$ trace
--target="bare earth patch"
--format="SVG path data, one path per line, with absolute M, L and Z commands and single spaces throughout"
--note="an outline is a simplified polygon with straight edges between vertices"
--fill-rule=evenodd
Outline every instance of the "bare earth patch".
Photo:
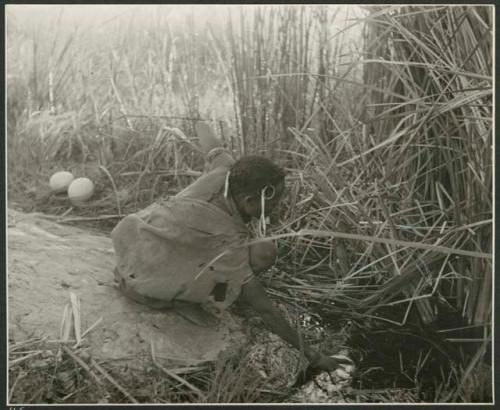
M 111 241 L 108 237 L 92 234 L 75 227 L 60 225 L 35 214 L 23 214 L 9 209 L 8 214 L 8 304 L 9 338 L 11 344 L 34 336 L 45 337 L 55 340 L 61 338 L 61 324 L 66 305 L 70 302 L 70 291 L 78 297 L 80 304 L 80 329 L 82 334 L 95 323 L 101 321 L 84 336 L 84 343 L 89 346 L 89 354 L 100 359 L 134 359 L 138 364 L 151 354 L 151 343 L 153 343 L 156 357 L 188 362 L 215 360 L 219 354 L 242 339 L 243 335 L 236 320 L 229 314 L 216 327 L 204 327 L 196 325 L 173 311 L 157 311 L 130 301 L 119 292 L 113 281 L 114 254 Z

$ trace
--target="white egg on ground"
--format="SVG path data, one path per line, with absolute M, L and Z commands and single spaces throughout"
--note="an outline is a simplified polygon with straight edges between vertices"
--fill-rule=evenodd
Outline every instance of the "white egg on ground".
M 50 178 L 49 182 L 49 186 L 52 192 L 57 193 L 65 192 L 68 188 L 71 183 L 74 179 L 73 173 L 66 171 L 60 171 L 53 174 Z
M 86 201 L 91 198 L 94 192 L 94 184 L 90 179 L 83 177 L 76 179 L 72 181 L 68 188 L 68 196 L 73 203 L 77 204 Z

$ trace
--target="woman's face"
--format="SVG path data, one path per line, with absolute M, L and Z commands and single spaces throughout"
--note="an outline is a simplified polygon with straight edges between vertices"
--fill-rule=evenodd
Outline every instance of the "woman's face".
M 243 218 L 248 220 L 252 217 L 259 218 L 261 215 L 261 196 L 259 195 L 257 196 L 247 196 L 240 202 L 239 206 L 242 213 Z M 283 181 L 275 186 L 274 193 L 271 197 L 265 200 L 265 214 L 267 215 L 271 213 L 276 207 L 282 197 L 285 190 L 285 185 Z

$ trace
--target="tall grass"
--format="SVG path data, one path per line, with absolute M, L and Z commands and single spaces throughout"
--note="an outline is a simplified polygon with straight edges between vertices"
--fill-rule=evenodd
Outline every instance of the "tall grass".
M 8 76 L 7 80 L 8 162 L 10 193 L 12 198 L 23 193 L 38 191 L 34 197 L 38 210 L 49 210 L 55 203 L 46 190 L 46 181 L 55 168 L 68 167 L 79 176 L 93 176 L 101 200 L 89 205 L 87 213 L 104 212 L 115 196 L 109 178 L 98 169 L 103 166 L 112 175 L 122 197 L 123 213 L 130 212 L 159 196 L 174 192 L 179 187 L 193 180 L 204 160 L 199 152 L 193 149 L 193 121 L 202 117 L 224 119 L 225 106 L 221 104 L 217 89 L 208 86 L 213 75 L 206 42 L 195 40 L 195 33 L 170 30 L 168 15 L 161 15 L 146 29 L 132 17 L 124 27 L 122 19 L 91 27 L 79 27 L 69 31 L 59 15 L 28 28 L 9 14 L 7 20 L 9 48 L 7 52 Z M 187 135 L 171 132 L 173 128 L 182 129 Z
M 469 400 L 473 395 L 466 389 L 480 384 L 486 355 L 483 342 L 491 338 L 492 282 L 492 8 L 476 6 L 372 6 L 353 18 L 353 8 L 267 6 L 252 11 L 231 9 L 223 25 L 194 25 L 195 14 L 187 14 L 184 30 L 173 25 L 166 14 L 159 13 L 146 26 L 135 18 L 113 20 L 88 30 L 84 27 L 68 30 L 57 14 L 45 24 L 26 28 L 12 15 L 7 15 L 7 110 L 9 200 L 38 211 L 77 216 L 110 215 L 109 229 L 121 215 L 134 211 L 187 185 L 201 173 L 204 159 L 195 144 L 194 121 L 201 118 L 211 121 L 222 140 L 237 155 L 260 153 L 271 157 L 288 169 L 288 199 L 281 205 L 281 223 L 270 232 L 279 237 L 281 272 L 271 271 L 265 279 L 271 296 L 302 309 L 316 309 L 326 317 L 342 315 L 358 322 L 375 320 L 390 329 L 401 329 L 415 321 L 426 333 L 431 327 L 446 339 L 459 340 L 442 319 L 448 315 L 464 319 L 463 328 L 476 329 L 466 346 L 478 346 L 457 368 L 453 381 L 447 380 L 439 400 Z M 78 175 L 91 176 L 97 185 L 96 198 L 83 208 L 74 209 L 62 198 L 49 194 L 46 184 L 51 172 L 66 167 Z M 317 235 L 300 235 L 296 232 L 321 232 Z M 363 30 L 364 40 L 355 36 Z M 455 340 L 458 351 L 464 346 Z
M 372 104 L 368 132 L 380 136 L 392 129 L 392 135 L 401 131 L 401 138 L 386 149 L 385 181 L 407 187 L 406 199 L 410 204 L 417 196 L 421 203 L 433 203 L 439 206 L 440 213 L 429 219 L 429 223 L 446 223 L 447 227 L 440 234 L 445 235 L 448 229 L 490 220 L 492 215 L 492 174 L 491 170 L 492 148 L 492 10 L 487 8 L 451 7 L 438 7 L 427 10 L 409 7 L 371 19 L 370 28 L 385 33 L 378 36 L 385 48 L 373 45 L 367 58 L 367 82 L 381 87 L 383 81 L 391 91 L 396 91 L 400 96 L 379 92 L 371 96 Z M 457 308 L 462 309 L 470 322 L 476 324 L 488 322 L 491 316 L 491 264 L 486 260 L 466 260 L 457 264 L 454 270 L 458 276 L 450 284 L 449 296 Z M 461 247 L 491 252 L 492 228 L 491 223 L 482 223 L 459 242 Z
M 492 290 L 492 257 L 471 257 L 439 253 L 438 245 L 460 250 L 472 250 L 492 255 L 492 36 L 492 10 L 484 7 L 399 7 L 370 9 L 365 21 L 365 50 L 362 60 L 352 62 L 364 66 L 365 107 L 360 126 L 344 128 L 334 149 L 333 144 L 297 128 L 290 129 L 299 144 L 294 169 L 301 170 L 293 185 L 293 196 L 288 213 L 293 223 L 284 227 L 280 233 L 301 228 L 331 231 L 331 238 L 299 239 L 290 243 L 291 255 L 298 253 L 300 270 L 295 276 L 304 285 L 290 287 L 295 299 L 315 297 L 323 311 L 337 312 L 340 305 L 364 315 L 381 319 L 400 326 L 416 318 L 426 325 L 436 323 L 448 315 L 464 318 L 464 324 L 476 328 L 475 336 L 465 338 L 468 343 L 476 341 L 478 355 L 469 356 L 468 371 L 457 375 L 458 389 L 444 400 L 463 396 L 462 387 L 473 369 L 480 372 L 481 364 L 490 360 L 482 345 L 491 338 Z M 395 246 L 382 238 L 429 244 L 429 249 L 422 252 L 411 247 Z M 362 234 L 370 240 L 346 242 L 334 237 L 336 231 Z M 332 276 L 339 279 L 334 286 Z
M 244 10 L 229 19 L 224 33 L 216 34 L 210 30 L 213 47 L 223 71 L 227 76 L 234 99 L 234 120 L 239 138 L 241 153 L 264 151 L 270 149 L 289 149 L 294 139 L 288 128 L 293 127 L 317 133 L 323 141 L 331 140 L 335 132 L 345 124 L 335 114 L 341 100 L 349 91 L 339 83 L 335 84 L 330 76 L 347 76 L 360 79 L 360 70 L 345 69 L 341 64 L 349 59 L 348 51 L 356 45 L 339 26 L 339 14 L 342 10 L 324 6 L 312 7 L 299 6 L 295 7 L 272 7 L 257 9 L 248 21 Z M 232 22 L 239 18 L 239 27 L 235 28 Z

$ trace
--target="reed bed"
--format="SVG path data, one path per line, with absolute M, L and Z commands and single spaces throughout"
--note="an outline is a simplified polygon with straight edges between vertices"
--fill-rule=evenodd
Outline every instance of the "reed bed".
M 366 34 L 364 58 L 356 63 L 364 66 L 365 108 L 360 125 L 343 130 L 328 143 L 297 128 L 289 128 L 297 140 L 294 169 L 301 169 L 292 186 L 293 195 L 288 212 L 290 224 L 280 228 L 277 233 L 308 229 L 323 231 L 324 237 L 294 239 L 285 260 L 292 256 L 299 260 L 294 284 L 287 289 L 297 299 L 319 302 L 322 312 L 346 309 L 401 327 L 411 321 L 418 321 L 424 329 L 446 317 L 452 321 L 462 320 L 470 335 L 464 339 L 474 343 L 466 349 L 482 355 L 480 361 L 474 353 L 468 358 L 470 367 L 492 362 L 483 345 L 491 339 L 492 277 L 492 185 L 491 176 L 492 144 L 491 9 L 461 7 L 399 7 L 386 9 L 371 9 L 365 21 Z M 459 386 L 446 400 L 463 396 L 461 386 L 467 376 L 458 376 Z M 430 245 L 422 251 L 411 245 L 405 246 L 403 241 Z M 360 239 L 345 241 L 341 233 L 358 234 Z M 481 252 L 472 257 L 464 254 L 463 250 Z M 453 249 L 451 253 L 442 253 L 441 246 Z
M 164 195 L 173 194 L 199 176 L 205 162 L 195 142 L 194 121 L 209 120 L 224 143 L 236 156 L 262 152 L 287 168 L 287 197 L 279 209 L 278 224 L 268 233 L 278 241 L 280 252 L 278 266 L 262 277 L 272 298 L 298 312 L 311 311 L 322 316 L 323 325 L 337 330 L 347 328 L 363 357 L 356 401 L 490 401 L 491 355 L 492 269 L 492 8 L 484 6 L 428 6 L 372 6 L 354 14 L 353 8 L 264 6 L 253 11 L 231 9 L 223 25 L 209 25 L 179 31 L 162 14 L 143 31 L 133 18 L 125 30 L 123 23 L 110 23 L 105 41 L 97 31 L 23 31 L 18 22 L 7 17 L 7 38 L 14 46 L 7 49 L 8 170 L 9 204 L 57 215 L 61 220 L 110 230 L 121 216 L 137 210 Z M 62 197 L 51 195 L 45 185 L 54 169 L 68 168 L 78 176 L 91 176 L 98 186 L 94 201 L 75 209 Z M 234 397 L 213 387 L 223 398 Z M 383 365 L 386 371 L 372 370 Z

